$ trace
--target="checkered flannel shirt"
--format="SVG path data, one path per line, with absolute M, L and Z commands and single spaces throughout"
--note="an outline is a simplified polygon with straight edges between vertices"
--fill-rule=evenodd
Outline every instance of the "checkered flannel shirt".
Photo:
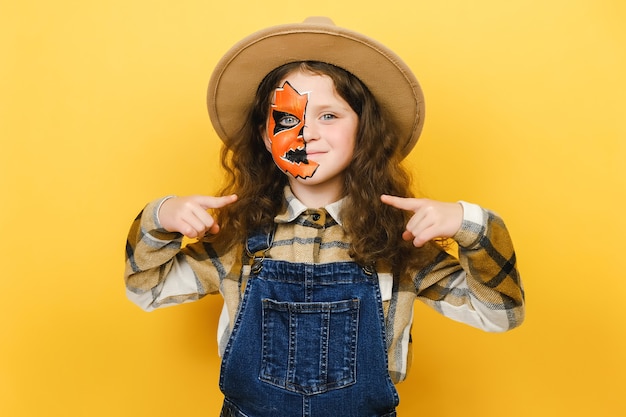
M 394 279 L 387 265 L 377 265 L 384 311 L 390 376 L 395 383 L 404 380 L 410 367 L 411 355 L 411 329 L 414 299 L 419 299 L 447 317 L 487 331 L 502 332 L 518 326 L 524 319 L 524 293 L 516 266 L 516 257 L 509 234 L 501 218 L 492 212 L 463 201 L 464 219 L 461 228 L 454 238 L 458 245 L 458 256 L 453 256 L 434 243 L 418 248 L 430 260 L 423 269 L 405 271 Z M 242 289 L 250 268 L 242 245 L 223 252 L 205 241 L 184 244 L 181 234 L 164 231 L 158 220 L 158 210 L 164 198 L 148 204 L 132 224 L 127 241 L 125 280 L 129 299 L 147 311 L 162 307 L 197 300 L 208 294 L 220 292 L 225 300 L 218 328 L 218 341 L 220 352 L 224 350 L 241 301 Z M 349 254 L 350 244 L 341 225 L 340 201 L 319 209 L 306 208 L 286 187 L 287 209 L 275 218 L 276 230 L 274 242 L 265 257 L 299 263 L 321 263 L 351 261 Z

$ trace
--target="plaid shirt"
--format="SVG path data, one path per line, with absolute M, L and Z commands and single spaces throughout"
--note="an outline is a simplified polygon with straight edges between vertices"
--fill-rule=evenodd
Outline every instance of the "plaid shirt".
M 433 243 L 414 249 L 429 260 L 421 270 L 407 270 L 394 279 L 387 265 L 377 265 L 385 318 L 389 371 L 392 380 L 397 383 L 405 379 L 411 359 L 410 330 L 413 317 L 413 302 L 417 298 L 447 317 L 487 331 L 497 332 L 509 330 L 522 323 L 524 316 L 524 293 L 516 267 L 516 259 L 511 240 L 503 222 L 497 215 L 476 205 L 461 202 L 464 208 L 464 218 L 461 229 L 454 238 L 458 245 L 458 259 Z M 181 234 L 168 232 L 160 226 L 157 215 L 162 199 L 148 204 L 132 225 L 127 242 L 125 278 L 128 298 L 146 311 L 165 306 L 189 302 L 219 291 L 225 300 L 218 328 L 218 341 L 221 353 L 225 349 L 241 299 L 250 266 L 242 245 L 224 252 L 204 241 L 184 244 Z M 300 263 L 322 263 L 350 261 L 349 251 L 350 243 L 341 225 L 340 201 L 320 209 L 308 209 L 286 187 L 287 210 L 275 217 L 276 231 L 273 245 L 265 257 Z

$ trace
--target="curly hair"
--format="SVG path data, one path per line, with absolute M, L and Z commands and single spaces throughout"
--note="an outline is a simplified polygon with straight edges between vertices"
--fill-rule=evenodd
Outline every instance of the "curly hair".
M 226 182 L 221 191 L 222 195 L 236 193 L 239 197 L 238 201 L 217 211 L 216 216 L 221 225 L 220 242 L 228 246 L 241 242 L 253 231 L 269 231 L 273 224 L 273 218 L 284 208 L 283 188 L 289 182 L 287 177 L 275 164 L 264 143 L 263 135 L 274 91 L 289 74 L 298 71 L 331 77 L 338 94 L 348 103 L 359 117 L 353 159 L 345 172 L 344 195 L 346 201 L 341 210 L 342 224 L 351 241 L 351 254 L 356 262 L 362 265 L 372 265 L 383 259 L 390 262 L 394 270 L 404 267 L 410 245 L 401 238 L 408 216 L 401 211 L 382 203 L 380 199 L 381 194 L 411 196 L 410 177 L 401 164 L 402 157 L 394 129 L 386 120 L 374 97 L 365 85 L 354 75 L 336 66 L 316 61 L 303 61 L 286 64 L 271 71 L 260 84 L 245 121 L 237 138 L 222 148 L 221 161 L 226 173 Z

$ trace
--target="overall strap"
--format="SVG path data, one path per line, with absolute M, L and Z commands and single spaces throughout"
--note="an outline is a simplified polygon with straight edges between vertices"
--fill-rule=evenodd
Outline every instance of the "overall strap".
M 245 245 L 245 255 L 248 259 L 248 265 L 251 265 L 257 262 L 263 262 L 267 252 L 273 244 L 276 227 L 274 226 L 268 233 L 262 232 L 253 232 L 248 238 Z
M 275 231 L 275 227 L 268 233 L 258 231 L 251 233 L 248 237 L 245 244 L 245 249 L 247 257 L 257 257 L 259 253 L 264 253 L 272 247 Z
M 240 279 L 240 290 L 242 295 L 246 288 L 248 279 L 251 273 L 256 274 L 262 269 L 262 264 L 267 252 L 271 247 L 273 243 L 276 228 L 274 226 L 268 233 L 260 231 L 254 232 L 250 234 L 245 243 L 245 247 L 243 266 Z

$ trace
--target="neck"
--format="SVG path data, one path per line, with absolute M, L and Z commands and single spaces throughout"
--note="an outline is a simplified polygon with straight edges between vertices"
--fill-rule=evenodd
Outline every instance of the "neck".
M 303 204 L 309 208 L 320 208 L 337 201 L 343 197 L 343 178 L 337 175 L 336 179 L 319 184 L 310 185 L 292 178 L 289 179 L 290 186 L 293 193 Z

